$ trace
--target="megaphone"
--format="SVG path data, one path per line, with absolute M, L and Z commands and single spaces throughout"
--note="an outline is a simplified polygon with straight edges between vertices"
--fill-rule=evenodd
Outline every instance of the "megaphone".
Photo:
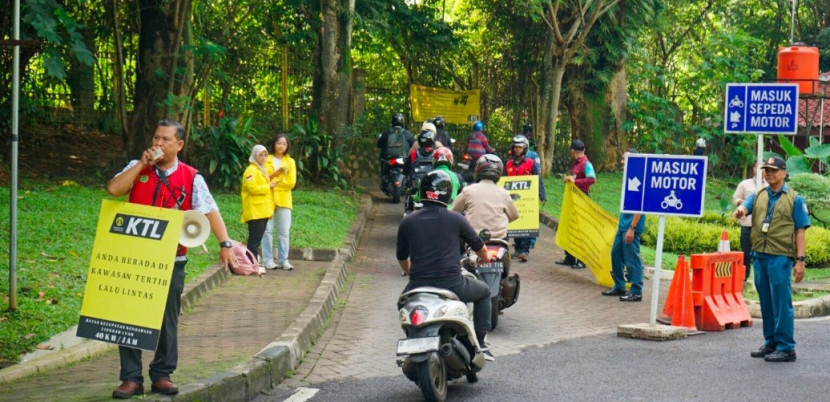
M 201 212 L 194 210 L 189 210 L 184 212 L 180 237 L 178 242 L 183 246 L 190 248 L 201 246 L 206 241 L 210 234 L 210 225 L 208 220 Z

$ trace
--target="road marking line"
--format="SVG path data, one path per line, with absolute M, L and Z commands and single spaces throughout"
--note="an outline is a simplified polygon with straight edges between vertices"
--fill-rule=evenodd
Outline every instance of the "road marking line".
M 303 402 L 308 400 L 312 398 L 319 390 L 319 389 L 299 387 L 295 393 L 290 397 L 283 402 Z

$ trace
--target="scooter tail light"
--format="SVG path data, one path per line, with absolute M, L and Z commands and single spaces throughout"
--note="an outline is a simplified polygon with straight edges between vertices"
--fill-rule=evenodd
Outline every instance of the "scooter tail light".
M 427 309 L 422 306 L 417 306 L 410 314 L 410 322 L 415 326 L 419 326 L 425 322 L 427 318 L 429 313 Z
M 438 310 L 433 313 L 433 317 L 436 318 L 440 318 L 446 315 L 446 314 L 448 310 L 448 306 L 446 305 L 443 306 L 438 309 Z
M 501 247 L 498 251 L 496 255 L 497 260 L 498 259 L 502 259 L 504 257 L 508 250 L 507 248 Z

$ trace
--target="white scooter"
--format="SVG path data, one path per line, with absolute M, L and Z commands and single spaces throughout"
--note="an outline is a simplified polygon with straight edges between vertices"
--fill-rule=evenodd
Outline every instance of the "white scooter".
M 398 364 L 407 378 L 418 385 L 427 401 L 444 401 L 446 397 L 448 379 L 456 379 L 466 375 L 467 382 L 474 383 L 478 381 L 477 373 L 484 367 L 486 361 L 476 337 L 473 322 L 473 303 L 463 303 L 453 292 L 444 289 L 432 287 L 419 287 L 411 290 L 401 295 L 398 300 L 399 316 L 402 328 L 406 334 L 406 338 L 399 340 L 397 346 Z M 474 280 L 476 276 L 463 269 L 462 274 Z

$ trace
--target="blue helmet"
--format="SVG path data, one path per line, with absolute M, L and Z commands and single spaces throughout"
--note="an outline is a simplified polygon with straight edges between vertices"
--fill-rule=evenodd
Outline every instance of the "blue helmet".
M 480 131 L 484 131 L 484 126 L 485 128 L 483 121 L 479 121 L 481 120 L 474 122 L 472 129 L 476 132 Z

